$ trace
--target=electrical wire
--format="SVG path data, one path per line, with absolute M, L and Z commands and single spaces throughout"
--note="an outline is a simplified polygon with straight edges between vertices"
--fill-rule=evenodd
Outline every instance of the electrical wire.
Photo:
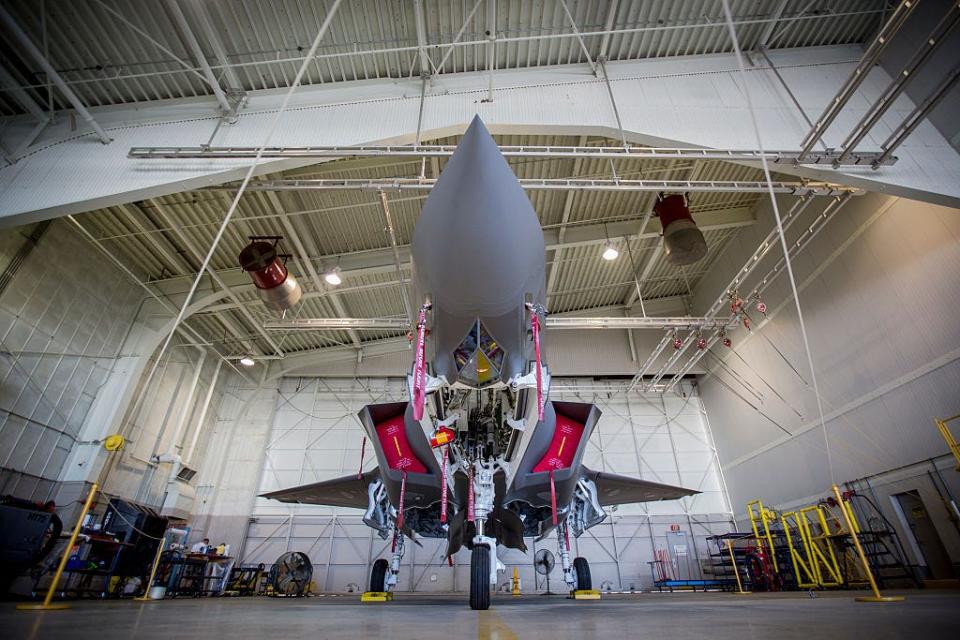
M 766 158 L 756 113 L 748 86 L 743 57 L 729 5 L 729 0 L 722 0 L 727 27 L 730 34 L 739 69 L 743 93 L 747 102 L 758 150 L 761 155 L 761 162 L 784 256 L 785 264 L 798 317 L 798 322 L 811 375 L 811 380 L 818 407 L 818 415 L 823 435 L 828 469 L 832 484 L 836 484 L 835 475 L 828 433 L 825 422 L 822 403 L 807 332 L 804 320 L 795 278 L 793 271 L 778 205 L 773 189 L 769 165 Z

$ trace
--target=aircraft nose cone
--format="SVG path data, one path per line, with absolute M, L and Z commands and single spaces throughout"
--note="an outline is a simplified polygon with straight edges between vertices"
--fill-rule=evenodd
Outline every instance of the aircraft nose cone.
M 544 270 L 545 246 L 542 229 L 526 194 L 478 115 L 473 120 L 424 204 L 413 235 L 412 254 L 419 278 L 438 303 L 449 311 L 457 314 L 500 315 L 522 300 L 529 277 Z

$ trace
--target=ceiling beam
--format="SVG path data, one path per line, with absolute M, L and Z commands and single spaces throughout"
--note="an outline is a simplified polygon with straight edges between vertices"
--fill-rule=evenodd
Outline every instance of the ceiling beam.
M 338 296 L 330 290 L 321 279 L 302 241 L 289 216 L 283 215 L 281 220 L 288 238 L 293 244 L 298 256 L 297 264 L 306 272 L 314 286 L 315 292 L 327 292 L 327 297 L 337 314 L 343 316 L 349 315 L 346 308 Z M 285 210 L 276 193 L 266 191 L 266 198 L 276 210 L 281 212 Z M 354 346 L 359 348 L 361 341 L 359 336 L 354 330 L 349 330 L 348 334 Z
M 109 144 L 112 140 L 93 117 L 83 103 L 63 79 L 3 5 L 0 3 L 0 20 L 19 43 L 22 48 L 46 74 L 48 79 L 54 84 L 71 105 L 77 113 L 93 130 L 103 144 Z
M 281 348 L 268 333 L 263 330 L 261 324 L 243 303 L 236 290 L 226 283 L 217 271 L 208 265 L 206 270 L 218 287 L 229 292 L 230 296 L 238 305 L 237 310 L 265 340 L 268 345 L 274 350 L 277 355 L 283 355 Z M 165 209 L 155 201 L 151 201 L 151 205 L 167 226 L 171 228 L 195 259 L 202 262 L 204 255 L 189 236 L 183 232 L 179 225 L 175 223 Z M 195 278 L 197 274 L 192 274 L 191 279 Z
M 648 230 L 641 234 L 636 233 L 638 218 L 605 223 L 597 223 L 572 226 L 568 224 L 562 244 L 559 239 L 559 228 L 544 229 L 546 250 L 604 243 L 608 236 L 612 239 L 631 236 L 641 240 L 659 238 L 659 231 Z M 392 246 L 378 249 L 352 252 L 340 254 L 311 257 L 307 260 L 316 263 L 337 263 L 345 278 L 377 273 L 396 272 L 396 262 Z M 751 225 L 756 221 L 750 206 L 699 213 L 700 228 L 705 231 L 739 228 Z M 150 283 L 158 286 L 171 295 L 184 290 L 195 274 L 186 274 L 168 278 L 155 280 Z M 249 279 L 239 268 L 217 271 L 218 276 L 232 287 L 250 287 Z M 402 267 L 408 268 L 410 261 L 410 245 L 398 245 L 397 249 Z
M 193 270 L 193 266 L 178 253 L 172 252 L 160 242 L 155 233 L 143 233 L 142 236 L 147 244 L 167 263 L 167 268 L 179 272 L 189 272 Z M 245 338 L 246 332 L 242 330 L 236 325 L 228 314 L 218 314 L 217 318 L 234 340 L 252 352 L 259 351 L 255 344 Z M 149 214 L 137 202 L 119 207 L 126 213 L 128 219 L 135 227 L 144 232 L 148 231 L 141 221 L 141 217 L 149 219 Z
M 658 160 L 705 160 L 729 162 L 758 162 L 764 159 L 773 164 L 795 165 L 799 163 L 800 151 L 778 150 L 720 149 L 700 148 L 628 146 L 580 146 L 540 145 L 499 145 L 500 154 L 508 158 L 538 158 L 551 159 L 570 158 Z M 360 158 L 410 158 L 414 159 L 452 157 L 457 145 L 415 145 L 369 145 L 347 146 L 331 145 L 266 147 L 259 159 Z M 162 159 L 252 159 L 258 157 L 258 148 L 242 146 L 218 147 L 144 147 L 130 147 L 128 158 L 145 160 Z M 808 151 L 802 164 L 821 165 L 870 165 L 878 159 L 881 152 L 858 152 L 844 158 L 839 151 Z M 887 165 L 895 164 L 896 158 L 883 161 Z
M 583 317 L 565 316 L 547 316 L 545 323 L 547 329 L 561 330 L 604 329 L 671 329 L 686 330 L 724 328 L 738 326 L 739 321 L 716 317 L 710 318 L 704 317 L 682 316 L 665 317 L 657 316 L 640 317 L 628 316 L 611 316 Z M 299 318 L 297 319 L 265 322 L 263 326 L 266 330 L 281 331 L 293 330 L 304 331 L 339 330 L 350 328 L 368 330 L 388 330 L 407 331 L 411 325 L 409 321 L 403 318 Z
M 550 295 L 554 288 L 555 282 L 559 269 L 560 258 L 562 255 L 562 249 L 558 247 L 554 252 L 554 258 L 551 262 L 546 282 L 546 299 L 549 304 Z M 563 243 L 567 224 L 571 211 L 575 192 L 571 190 L 566 193 L 563 207 L 561 221 L 558 234 L 558 241 L 561 246 Z M 571 175 L 575 176 L 580 175 L 583 161 L 583 157 L 577 157 L 574 161 Z M 584 147 L 587 140 L 587 136 L 580 136 L 578 143 L 579 147 Z
M 426 28 L 423 9 L 423 0 L 413 0 L 416 32 L 420 70 L 420 76 L 426 78 L 433 74 L 430 65 L 430 60 L 427 51 L 427 45 Z
M 759 193 L 785 193 L 795 195 L 837 196 L 849 193 L 863 194 L 862 190 L 837 184 L 822 182 L 792 182 L 780 181 L 769 183 L 762 181 L 693 181 L 671 180 L 566 178 L 522 178 L 517 180 L 522 188 L 532 190 L 564 191 L 569 190 L 596 191 L 635 191 L 688 193 L 692 192 Z M 417 178 L 398 177 L 390 178 L 332 179 L 277 179 L 252 182 L 247 186 L 247 191 L 314 191 L 345 190 L 372 191 L 427 191 L 434 187 L 437 180 L 430 178 Z M 201 191 L 237 191 L 236 185 L 218 185 L 202 188 Z
M 197 21 L 218 61 L 222 72 L 222 76 L 227 82 L 227 91 L 241 91 L 243 86 L 226 53 L 226 49 L 210 18 L 207 8 L 209 3 L 203 0 L 189 0 Z
M 199 66 L 211 89 L 224 115 L 229 114 L 232 110 L 224 92 L 212 70 L 200 45 L 177 0 L 166 0 L 166 6 L 173 17 L 182 38 L 190 51 L 195 61 Z

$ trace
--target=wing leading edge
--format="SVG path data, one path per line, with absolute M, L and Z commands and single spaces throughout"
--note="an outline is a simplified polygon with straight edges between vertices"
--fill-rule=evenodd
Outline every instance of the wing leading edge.
M 698 491 L 629 477 L 611 473 L 594 471 L 583 466 L 584 475 L 596 484 L 600 505 L 604 506 L 678 499 L 684 497 L 701 493 Z
M 379 470 L 375 469 L 364 473 L 362 478 L 355 474 L 311 484 L 276 491 L 260 495 L 263 497 L 288 503 L 309 504 L 366 509 L 368 505 L 368 489 L 370 482 L 379 477 Z

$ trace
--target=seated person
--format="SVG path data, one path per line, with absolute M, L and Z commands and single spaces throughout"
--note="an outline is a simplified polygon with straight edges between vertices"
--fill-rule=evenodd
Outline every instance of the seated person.
M 209 552 L 210 548 L 210 541 L 208 538 L 204 538 L 201 542 L 196 543 L 190 548 L 191 553 L 200 554 L 205 554 Z

